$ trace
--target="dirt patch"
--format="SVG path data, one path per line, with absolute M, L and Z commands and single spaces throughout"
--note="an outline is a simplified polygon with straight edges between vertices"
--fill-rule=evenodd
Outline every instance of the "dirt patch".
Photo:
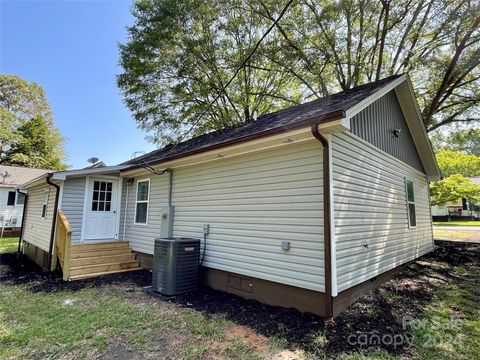
M 235 325 L 228 329 L 225 334 L 225 337 L 227 341 L 237 338 L 243 339 L 249 346 L 257 352 L 261 353 L 265 353 L 269 350 L 268 343 L 268 339 L 266 336 L 259 334 L 255 332 L 250 328 L 245 326 Z
M 368 346 L 352 342 L 349 338 L 376 331 L 382 334 L 404 334 L 403 323 L 404 317 L 422 318 L 426 306 L 431 303 L 435 291 L 470 280 L 470 269 L 477 269 L 480 265 L 480 245 L 448 242 L 438 242 L 435 251 L 423 257 L 396 275 L 393 279 L 367 294 L 348 308 L 327 327 L 323 318 L 292 309 L 270 306 L 204 287 L 193 293 L 171 298 L 166 302 L 143 294 L 142 287 L 151 284 L 151 272 L 146 270 L 120 274 L 82 281 L 63 282 L 59 274 L 44 273 L 34 264 L 24 257 L 13 254 L 0 254 L 0 282 L 12 284 L 21 284 L 32 292 L 52 292 L 64 290 L 76 291 L 89 286 L 111 292 L 120 292 L 140 310 L 153 302 L 165 307 L 165 313 L 175 315 L 175 311 L 183 307 L 193 309 L 212 319 L 220 315 L 236 324 L 226 330 L 224 341 L 212 340 L 207 354 L 221 354 L 223 348 L 235 339 L 241 339 L 257 352 L 269 358 L 287 359 L 301 357 L 299 353 L 304 352 L 333 359 L 346 352 L 364 349 Z M 100 357 L 106 359 L 156 358 L 178 358 L 180 349 L 191 341 L 188 337 L 162 336 L 157 343 L 145 344 L 151 350 L 131 351 L 121 343 L 114 342 Z M 392 354 L 408 359 L 413 355 L 407 345 L 398 346 L 382 344 L 381 348 Z M 273 337 L 286 342 L 282 348 L 272 353 L 269 341 Z M 456 271 L 455 267 L 462 267 L 465 271 Z

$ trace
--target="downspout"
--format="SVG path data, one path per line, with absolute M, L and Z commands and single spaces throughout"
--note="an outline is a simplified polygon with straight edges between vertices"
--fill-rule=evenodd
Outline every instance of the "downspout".
M 24 205 L 22 213 L 22 222 L 20 231 L 20 235 L 18 245 L 17 253 L 20 254 L 22 241 L 23 239 L 24 227 L 25 225 L 26 213 L 28 198 L 28 194 L 20 191 L 18 188 L 16 193 L 24 195 Z
M 331 217 L 330 210 L 331 204 L 330 181 L 330 149 L 328 141 L 318 130 L 318 124 L 313 124 L 311 128 L 312 135 L 322 144 L 323 150 L 323 186 L 324 232 L 324 247 L 325 281 L 325 318 L 333 318 L 333 308 L 332 285 L 331 237 Z
M 52 218 L 52 222 L 50 238 L 49 250 L 48 257 L 48 267 L 47 269 L 51 270 L 52 261 L 53 249 L 55 237 L 56 224 L 58 208 L 60 189 L 58 185 L 51 182 L 50 179 L 53 175 L 54 174 L 50 173 L 47 176 L 46 180 L 48 184 L 56 188 L 56 193 L 55 197 L 54 210 Z

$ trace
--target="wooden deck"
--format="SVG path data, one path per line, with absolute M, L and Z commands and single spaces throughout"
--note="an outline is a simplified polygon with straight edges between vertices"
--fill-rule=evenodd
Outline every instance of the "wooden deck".
M 66 281 L 78 280 L 123 272 L 139 270 L 140 265 L 130 247 L 128 241 L 112 241 L 77 245 L 71 244 L 71 231 L 69 223 L 62 211 L 59 209 L 56 236 L 56 252 L 63 274 L 63 279 Z

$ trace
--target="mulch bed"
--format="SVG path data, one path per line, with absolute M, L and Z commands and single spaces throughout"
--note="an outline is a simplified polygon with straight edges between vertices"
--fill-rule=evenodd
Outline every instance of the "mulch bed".
M 221 314 L 238 325 L 246 326 L 266 337 L 277 336 L 288 340 L 289 348 L 299 348 L 312 353 L 320 350 L 332 357 L 344 352 L 367 348 L 368 344 L 358 344 L 348 340 L 350 336 L 377 332 L 381 334 L 405 334 L 403 317 L 422 318 L 425 308 L 430 302 L 435 291 L 453 284 L 468 280 L 468 270 L 464 273 L 455 273 L 451 267 L 460 265 L 468 269 L 480 266 L 480 245 L 444 242 L 438 242 L 435 251 L 421 258 L 396 275 L 393 279 L 376 289 L 371 291 L 348 308 L 331 323 L 326 324 L 323 318 L 312 314 L 304 314 L 292 309 L 288 309 L 266 305 L 202 286 L 197 292 L 171 298 L 170 302 L 197 310 L 208 316 Z M 71 282 L 63 282 L 59 274 L 41 272 L 36 265 L 24 257 L 13 254 L 1 254 L 0 259 L 0 281 L 6 283 L 21 284 L 33 292 L 52 292 L 65 290 L 76 291 L 86 287 L 115 288 L 119 291 L 140 292 L 142 288 L 151 283 L 151 272 L 146 270 L 107 276 L 100 278 Z M 401 355 L 407 358 L 412 354 L 408 344 L 387 344 L 383 343 L 379 346 L 393 355 Z M 318 334 L 323 334 L 327 340 L 319 349 Z M 142 301 L 148 296 L 141 295 Z

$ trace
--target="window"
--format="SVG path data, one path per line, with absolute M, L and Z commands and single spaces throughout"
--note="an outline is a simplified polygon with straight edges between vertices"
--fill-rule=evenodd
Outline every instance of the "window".
M 112 191 L 112 182 L 104 181 L 94 181 L 92 204 L 91 210 L 94 211 L 107 212 L 111 211 Z
M 7 202 L 7 206 L 13 206 L 15 204 L 16 192 L 14 191 L 9 191 L 8 196 Z
M 47 191 L 45 191 L 43 199 L 42 210 L 42 218 L 46 218 L 48 202 L 49 192 Z
M 20 193 L 18 193 L 16 204 L 19 205 L 24 205 L 25 201 L 25 195 L 24 195 Z
M 149 190 L 150 180 L 148 179 L 146 180 L 138 181 L 137 184 L 136 200 L 135 219 L 135 224 L 147 224 L 148 214 L 149 194 Z
M 409 227 L 412 228 L 416 227 L 416 211 L 415 202 L 414 189 L 414 185 L 413 181 L 410 180 L 406 180 L 406 190 L 408 211 L 408 215 Z

